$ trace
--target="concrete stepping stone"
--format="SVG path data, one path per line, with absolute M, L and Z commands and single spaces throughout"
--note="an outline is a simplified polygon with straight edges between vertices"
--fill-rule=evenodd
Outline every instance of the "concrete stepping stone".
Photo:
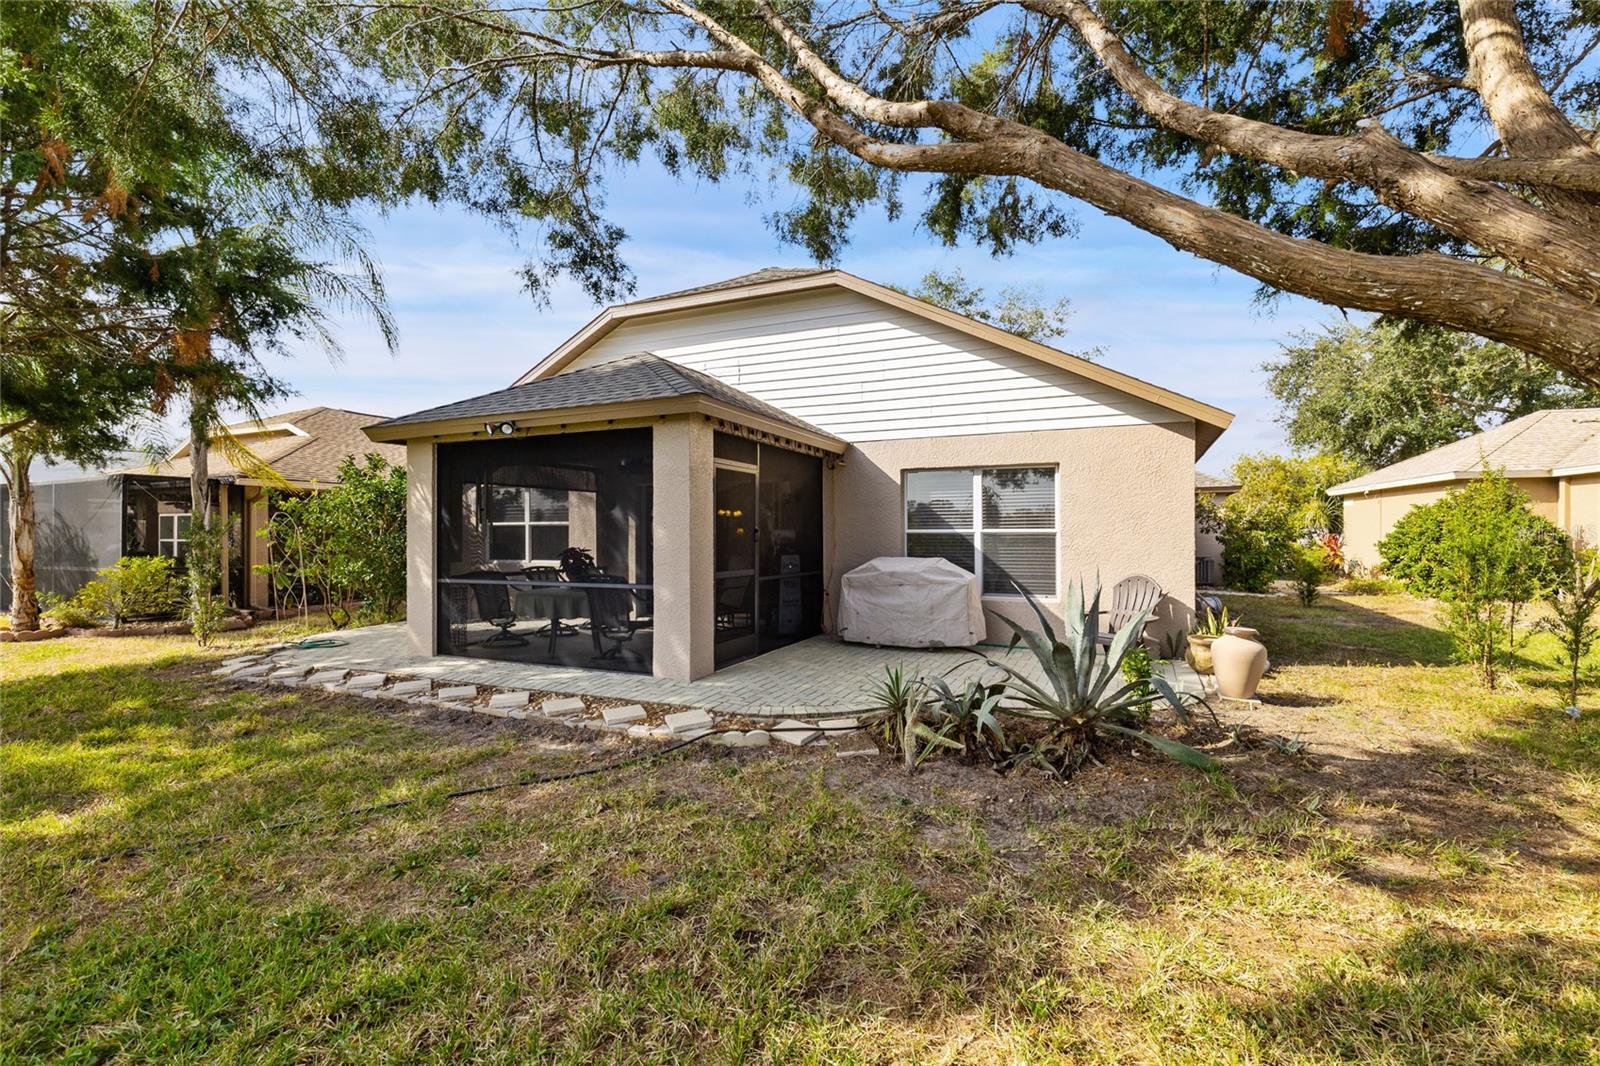
M 251 655 L 249 656 L 236 657 L 224 660 L 221 665 L 223 668 L 242 668 L 257 663 L 263 657 L 259 655 Z
M 508 711 L 517 708 L 526 708 L 531 694 L 525 691 L 506 691 L 493 694 L 490 698 L 488 706 L 494 709 L 503 709 Z
M 276 668 L 267 676 L 275 680 L 295 678 L 301 678 L 310 672 L 310 667 L 290 665 Z
M 715 724 L 711 714 L 704 710 L 696 708 L 689 710 L 667 714 L 664 720 L 666 727 L 675 735 L 681 735 L 696 731 L 707 731 Z
M 633 738 L 640 739 L 649 738 L 652 733 L 652 728 L 645 724 L 640 723 L 629 726 L 627 730 L 627 735 Z
M 498 718 L 508 718 L 510 713 L 509 709 L 502 707 L 497 707 L 486 705 L 479 705 L 472 708 L 474 712 Z
M 236 680 L 250 680 L 263 678 L 275 668 L 267 664 L 247 667 L 232 672 L 229 676 Z
M 770 732 L 773 738 L 795 746 L 805 746 L 823 735 L 815 724 L 800 721 L 796 719 L 786 719 L 778 723 Z
M 836 736 L 861 729 L 859 721 L 853 717 L 840 717 L 820 720 L 815 725 L 827 736 Z
M 345 689 L 351 691 L 362 691 L 377 688 L 386 683 L 388 675 L 381 673 L 367 673 L 352 676 L 343 684 Z
M 736 746 L 746 748 L 762 748 L 770 746 L 771 740 L 771 733 L 760 728 L 743 733 Z
M 210 672 L 212 676 L 221 677 L 228 677 L 245 668 L 249 664 L 241 664 L 237 665 L 224 665 Z
M 654 738 L 659 739 L 667 739 L 673 736 L 672 730 L 664 725 L 649 727 L 649 735 Z
M 542 713 L 549 716 L 562 716 L 585 712 L 586 708 L 584 702 L 579 697 L 563 697 L 552 699 L 546 699 L 542 701 L 539 708 Z
M 325 685 L 337 683 L 344 678 L 346 671 L 338 668 L 338 670 L 326 670 L 315 673 L 305 680 L 307 685 Z
M 470 685 L 439 688 L 435 695 L 440 701 L 461 701 L 474 699 L 477 695 L 477 687 Z
M 608 724 L 623 724 L 641 721 L 647 716 L 643 707 L 637 704 L 631 704 L 618 707 L 609 707 L 602 709 L 601 713 L 603 721 Z
M 411 679 L 398 681 L 385 690 L 385 695 L 393 697 L 407 697 L 427 694 L 431 692 L 432 682 L 427 679 Z
M 712 742 L 722 746 L 733 747 L 740 746 L 744 736 L 744 732 L 737 730 L 732 730 L 717 734 L 714 738 Z

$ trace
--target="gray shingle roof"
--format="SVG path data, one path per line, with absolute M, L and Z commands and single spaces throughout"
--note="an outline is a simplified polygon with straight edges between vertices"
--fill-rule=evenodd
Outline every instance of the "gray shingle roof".
M 1532 476 L 1548 475 L 1553 471 L 1600 464 L 1600 408 L 1577 408 L 1535 412 L 1474 435 L 1380 469 L 1330 488 L 1330 493 L 1341 495 L 1398 484 L 1420 484 L 1479 474 L 1489 467 Z
M 390 419 L 377 425 L 394 426 L 481 417 L 487 420 L 506 415 L 700 395 L 789 426 L 823 436 L 832 436 L 811 424 L 705 374 L 674 363 L 650 353 L 641 353 Z
M 767 267 L 756 271 L 711 283 L 657 295 L 636 302 L 653 302 L 659 300 L 708 292 L 732 289 L 808 276 L 827 272 L 828 268 L 816 267 L 802 268 Z

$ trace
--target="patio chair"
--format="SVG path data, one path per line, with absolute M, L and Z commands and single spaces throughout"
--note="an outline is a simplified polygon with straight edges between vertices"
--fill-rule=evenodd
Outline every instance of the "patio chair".
M 481 571 L 471 576 L 477 579 L 470 586 L 479 618 L 496 628 L 498 632 L 480 642 L 480 646 L 487 647 L 500 645 L 527 646 L 529 642 L 526 637 L 511 631 L 519 619 L 513 609 L 507 576 L 493 571 Z
M 557 566 L 528 566 L 521 569 L 521 574 L 527 581 L 520 585 L 513 580 L 513 587 L 519 587 L 524 591 L 532 591 L 558 583 L 567 583 L 570 577 Z M 554 655 L 557 637 L 579 634 L 579 628 L 564 621 L 556 616 L 534 631 L 535 635 L 544 635 L 549 637 L 549 653 Z
M 752 579 L 748 577 L 726 579 L 723 587 L 717 594 L 715 621 L 715 628 L 720 631 L 750 628 L 752 621 L 749 606 L 749 595 Z
M 609 659 L 619 657 L 627 644 L 634 638 L 638 626 L 631 617 L 633 598 L 626 587 L 608 588 L 607 585 L 627 586 L 628 582 L 619 576 L 594 573 L 585 577 L 585 583 L 593 586 L 586 589 L 590 616 L 589 626 L 593 640 L 596 659 Z M 605 647 L 606 640 L 612 643 L 610 647 Z
M 1104 648 L 1111 644 L 1116 632 L 1142 612 L 1153 610 L 1163 595 L 1162 588 L 1152 579 L 1140 573 L 1125 578 L 1115 584 L 1112 590 L 1111 604 L 1107 613 L 1106 627 L 1097 634 L 1097 643 Z M 1137 639 L 1143 641 L 1142 629 Z

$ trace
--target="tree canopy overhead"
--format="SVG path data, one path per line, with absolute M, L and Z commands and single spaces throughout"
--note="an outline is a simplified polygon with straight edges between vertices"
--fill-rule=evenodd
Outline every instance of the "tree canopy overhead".
M 825 262 L 838 255 L 865 205 L 910 211 L 940 240 L 973 239 L 997 252 L 1070 232 L 1072 200 L 1125 220 L 1173 245 L 1256 278 L 1266 289 L 1478 334 L 1531 353 L 1583 380 L 1600 383 L 1600 166 L 1593 125 L 1600 100 L 1600 4 L 1492 0 L 1292 3 L 1140 0 L 910 0 L 898 3 L 676 0 L 505 6 L 461 0 L 438 4 L 377 1 L 299 9 L 271 36 L 276 58 L 261 68 L 293 85 L 320 144 L 339 148 L 313 161 L 319 187 L 334 195 L 364 195 L 364 175 L 385 171 L 390 194 L 455 198 L 500 218 L 540 220 L 546 242 L 529 284 L 566 271 L 602 300 L 628 292 L 630 280 L 604 198 L 619 169 L 653 156 L 671 172 L 717 181 L 737 172 L 773 173 L 801 195 L 770 215 L 776 230 Z
M 1600 404 L 1600 393 L 1576 383 L 1552 367 L 1508 346 L 1432 327 L 1380 321 L 1369 326 L 1338 325 L 1317 333 L 1302 333 L 1283 346 L 1282 358 L 1266 365 L 1269 389 L 1281 407 L 1279 419 L 1293 448 L 1334 453 L 1373 468 L 1389 465 L 1534 411 Z

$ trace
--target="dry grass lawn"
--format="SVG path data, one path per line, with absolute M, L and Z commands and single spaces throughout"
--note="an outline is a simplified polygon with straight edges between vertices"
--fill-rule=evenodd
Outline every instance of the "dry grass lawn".
M 462 785 L 590 765 L 629 748 L 316 693 L 231 688 L 205 671 L 258 633 L 201 655 L 182 637 L 4 645 L 0 813 L 0 1060 L 88 1062 L 733 1062 L 1592 1062 L 1600 1060 L 1600 711 L 1563 719 L 1545 638 L 1533 638 L 1506 688 L 1487 694 L 1457 665 L 1427 606 L 1399 597 L 1347 597 L 1304 608 L 1276 599 L 1233 603 L 1261 630 L 1277 664 L 1258 711 L 1222 710 L 1237 739 L 1210 734 L 1227 773 L 1216 780 L 1124 753 L 1062 785 L 941 762 L 910 779 L 887 763 L 810 753 L 689 750 L 649 767 L 448 801 L 441 794 Z M 380 816 L 320 819 L 282 832 L 249 832 L 264 823 L 408 796 L 419 802 Z

